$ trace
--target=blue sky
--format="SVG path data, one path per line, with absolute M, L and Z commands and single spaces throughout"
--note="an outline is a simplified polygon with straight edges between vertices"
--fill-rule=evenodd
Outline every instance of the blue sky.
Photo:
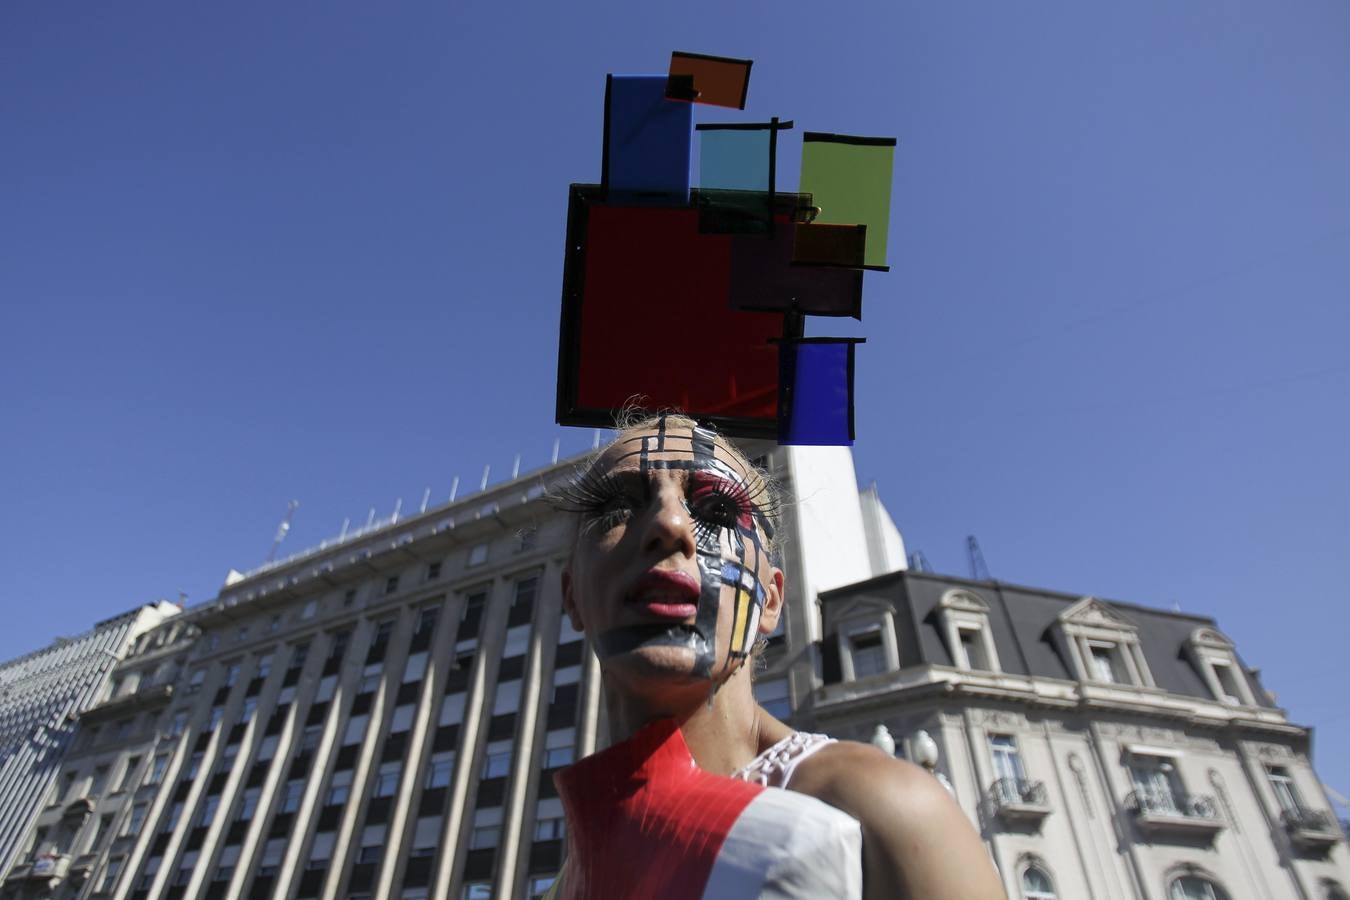
M 673 48 L 754 58 L 747 117 L 782 116 L 804 129 L 898 136 L 889 274 L 868 274 L 857 374 L 858 474 L 877 485 L 908 541 L 940 571 L 965 574 L 964 536 L 975 533 L 998 579 L 1214 615 L 1297 721 L 1317 727 L 1316 762 L 1328 782 L 1350 791 L 1350 709 L 1344 704 L 1347 552 L 1350 244 L 1350 5 L 1135 2 L 537 4 L 534 9 L 490 3 L 5 4 L 0 11 L 0 468 L 7 510 L 0 524 L 0 597 L 10 613 L 0 648 L 6 658 L 138 603 L 187 591 L 192 603 L 213 597 L 227 570 L 261 563 L 289 499 L 300 499 L 289 551 L 337 533 L 344 519 L 448 497 L 450 485 L 546 463 L 555 437 L 566 454 L 589 446 L 591 436 L 552 421 L 566 184 L 598 178 L 604 73 L 662 71 Z M 791 140 L 780 171 L 796 171 Z

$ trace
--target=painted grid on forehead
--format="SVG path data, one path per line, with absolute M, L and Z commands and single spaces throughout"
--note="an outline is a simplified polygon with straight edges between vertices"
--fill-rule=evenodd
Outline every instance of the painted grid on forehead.
M 768 558 L 755 523 L 766 520 L 751 500 L 752 511 L 747 524 L 712 524 L 702 520 L 694 510 L 689 511 L 695 534 L 696 558 L 700 574 L 700 590 L 694 623 L 656 624 L 614 629 L 599 637 L 597 649 L 603 657 L 629 652 L 641 646 L 674 646 L 690 649 L 694 654 L 694 674 L 710 679 L 716 659 L 717 633 L 723 586 L 732 587 L 732 627 L 725 637 L 727 651 L 726 669 L 744 660 L 752 651 L 766 593 L 758 577 L 759 565 Z M 637 456 L 644 485 L 649 485 L 648 476 L 655 471 L 708 471 L 741 486 L 747 482 L 749 472 L 740 472 L 728 461 L 717 457 L 717 432 L 698 426 L 687 429 L 687 434 L 674 434 L 664 413 L 655 425 L 655 433 L 619 439 L 625 446 L 636 442 L 639 448 L 622 453 L 615 463 Z M 653 454 L 679 452 L 688 446 L 693 459 L 657 459 Z

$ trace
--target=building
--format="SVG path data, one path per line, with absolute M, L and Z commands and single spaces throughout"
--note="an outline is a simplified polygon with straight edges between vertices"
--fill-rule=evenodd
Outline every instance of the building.
M 81 717 L 81 736 L 62 767 L 67 789 L 41 813 L 20 862 L 0 885 L 0 898 L 395 900 L 540 896 L 561 865 L 565 821 L 550 775 L 606 740 L 597 662 L 561 614 L 560 576 L 575 524 L 547 505 L 545 486 L 571 473 L 575 462 L 560 464 L 408 518 L 392 518 L 246 574 L 232 573 L 217 597 L 144 635 L 116 671 L 124 689 Z M 771 641 L 756 691 L 764 705 L 800 726 L 886 744 L 888 731 L 903 752 L 944 778 L 981 830 L 1014 898 L 1328 898 L 1350 881 L 1346 850 L 1308 761 L 1309 731 L 1287 722 L 1211 620 L 1047 592 L 904 571 L 904 542 L 872 489 L 858 490 L 849 451 L 838 448 L 766 448 L 764 460 L 800 500 L 786 507 L 782 530 L 789 591 L 783 631 Z M 97 785 L 88 776 L 98 771 L 120 774 Z M 153 673 L 180 672 L 169 687 Z
M 143 637 L 117 671 L 123 690 L 82 716 L 80 740 L 65 763 L 65 787 L 28 837 L 25 857 L 0 886 L 0 897 L 220 898 L 535 897 L 550 883 L 562 860 L 563 816 L 550 773 L 594 749 L 603 730 L 597 663 L 561 614 L 560 573 L 570 551 L 575 523 L 547 504 L 545 486 L 574 472 L 574 460 L 405 519 L 393 518 L 247 574 L 232 572 L 218 596 Z M 818 592 L 904 565 L 904 544 L 875 494 L 859 494 L 849 451 L 836 448 L 765 449 L 764 461 L 806 499 L 786 510 L 784 526 L 793 582 Z M 180 672 L 170 686 L 153 672 Z
M 860 740 L 896 740 L 909 758 L 927 765 L 944 779 L 980 829 L 1013 898 L 1147 898 L 1151 900 L 1282 898 L 1345 900 L 1350 884 L 1350 849 L 1310 761 L 1310 729 L 1290 723 L 1211 618 L 1030 588 L 899 571 L 822 594 L 821 685 L 801 701 L 796 714 L 802 726 Z
M 179 611 L 173 604 L 160 603 L 142 606 L 96 624 L 91 630 L 71 638 L 59 638 L 50 646 L 0 665 L 0 879 L 8 872 L 21 852 L 38 816 L 53 791 L 69 784 L 57 785 L 58 772 L 76 731 L 77 718 L 111 691 L 118 692 L 125 688 L 109 676 L 140 634 Z

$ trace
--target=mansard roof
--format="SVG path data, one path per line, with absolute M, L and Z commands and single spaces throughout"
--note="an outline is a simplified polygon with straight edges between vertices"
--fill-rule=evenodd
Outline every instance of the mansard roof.
M 927 664 L 949 666 L 956 664 L 942 630 L 941 609 L 956 595 L 969 595 L 985 605 L 1002 672 L 1077 681 L 1071 661 L 1063 658 L 1053 633 L 1067 624 L 1121 631 L 1122 636 L 1138 641 L 1157 687 L 1177 694 L 1213 699 L 1208 685 L 1193 663 L 1186 648 L 1202 637 L 1212 647 L 1216 638 L 1228 642 L 1212 618 L 1094 597 L 991 581 L 977 581 L 928 573 L 901 571 L 820 594 L 826 643 L 839 619 L 836 610 L 883 603 L 893 609 L 901 667 Z M 1262 705 L 1271 705 L 1261 691 L 1253 689 Z

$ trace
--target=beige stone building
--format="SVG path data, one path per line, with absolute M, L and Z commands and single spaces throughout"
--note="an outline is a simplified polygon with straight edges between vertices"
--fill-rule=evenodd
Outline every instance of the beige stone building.
M 597 664 L 560 612 L 560 574 L 570 547 L 572 523 L 547 506 L 544 489 L 573 470 L 564 463 L 412 516 L 379 522 L 250 573 L 232 573 L 217 597 L 142 635 L 115 673 L 123 687 L 80 717 L 80 736 L 63 761 L 61 784 L 25 837 L 21 857 L 0 886 L 0 898 L 274 898 L 278 900 L 539 897 L 561 864 L 566 826 L 550 775 L 605 740 Z M 985 837 L 1014 898 L 1332 897 L 1333 884 L 1350 884 L 1345 848 L 1308 761 L 1308 731 L 1285 721 L 1210 621 L 1043 592 L 905 573 L 903 542 L 872 489 L 858 490 L 848 450 L 764 448 L 764 460 L 800 500 L 786 509 L 783 531 L 790 613 L 756 689 L 766 706 L 803 726 L 870 741 L 884 725 L 904 752 L 944 776 Z

